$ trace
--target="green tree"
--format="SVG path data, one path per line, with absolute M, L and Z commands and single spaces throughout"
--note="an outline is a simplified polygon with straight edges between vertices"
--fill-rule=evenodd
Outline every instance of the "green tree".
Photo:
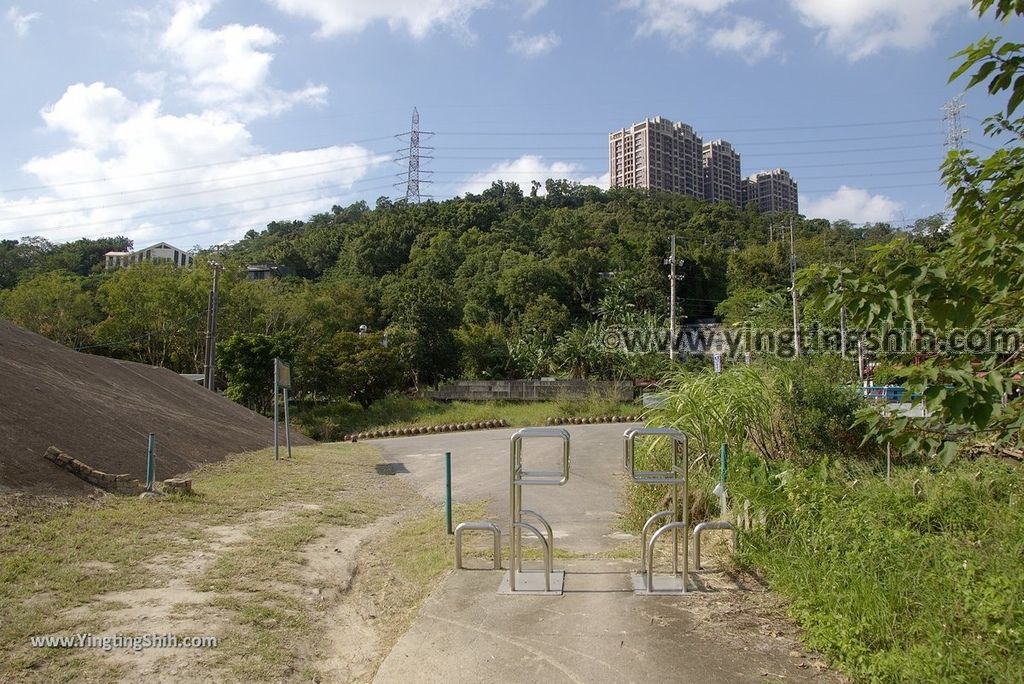
M 272 408 L 274 375 L 273 362 L 274 358 L 292 359 L 295 342 L 294 338 L 289 332 L 280 332 L 270 335 L 258 333 L 241 333 L 237 332 L 217 343 L 218 367 L 227 379 L 226 396 L 250 408 L 267 413 Z M 299 381 L 297 376 L 293 381 Z
M 374 402 L 401 388 L 407 371 L 402 367 L 400 354 L 392 346 L 384 346 L 384 338 L 382 334 L 373 334 L 339 333 L 334 338 L 333 345 L 336 361 L 337 386 L 341 394 L 358 403 L 365 409 Z
M 989 135 L 1008 136 L 1013 140 L 986 157 L 969 150 L 951 152 L 943 165 L 943 178 L 951 191 L 953 215 L 948 243 L 939 251 L 930 251 L 923 245 L 902 246 L 897 240 L 877 252 L 865 273 L 833 268 L 812 269 L 802 276 L 802 284 L 810 288 L 823 281 L 815 293 L 830 309 L 847 306 L 852 325 L 865 328 L 879 324 L 944 335 L 954 330 L 982 324 L 992 330 L 1020 327 L 1024 319 L 1024 244 L 1020 232 L 1024 217 L 1024 118 L 1011 118 L 1024 98 L 1024 44 L 986 36 L 957 54 L 963 61 L 951 77 L 952 81 L 974 70 L 966 87 L 972 88 L 986 82 L 990 95 L 1009 95 L 1004 109 L 985 120 L 986 131 Z M 869 411 L 860 417 L 880 442 L 889 442 L 909 456 L 937 454 L 944 463 L 955 457 L 960 443 L 982 441 L 997 449 L 1024 444 L 1024 406 L 1019 398 L 1004 405 L 1001 400 L 1012 392 L 1011 372 L 1020 368 L 1021 346 L 1000 350 L 991 348 L 958 355 L 938 354 L 897 372 L 911 392 L 920 392 L 931 414 L 929 418 L 884 417 Z M 1022 0 L 974 0 L 973 5 L 981 17 L 994 8 L 995 16 L 1019 28 L 1024 6 Z
M 15 324 L 70 347 L 77 348 L 89 342 L 89 327 L 98 317 L 92 294 L 85 288 L 85 278 L 54 272 L 40 274 L 22 282 L 0 298 L 0 312 Z
M 94 329 L 96 343 L 112 356 L 170 368 L 178 372 L 198 372 L 201 368 L 205 345 L 206 314 L 208 309 L 208 295 L 212 274 L 203 268 L 177 269 L 167 264 L 140 263 L 116 271 L 99 286 L 97 297 L 100 308 L 105 317 Z

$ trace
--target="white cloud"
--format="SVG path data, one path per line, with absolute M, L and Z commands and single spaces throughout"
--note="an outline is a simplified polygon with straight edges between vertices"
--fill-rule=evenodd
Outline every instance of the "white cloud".
M 541 56 L 549 52 L 555 48 L 560 44 L 561 40 L 557 33 L 552 31 L 544 34 L 528 35 L 520 32 L 514 33 L 509 36 L 511 51 L 527 58 L 533 58 Z
M 417 39 L 422 38 L 437 27 L 445 28 L 458 34 L 469 35 L 468 20 L 474 12 L 490 4 L 490 0 L 269 0 L 280 10 L 286 13 L 311 19 L 319 24 L 317 36 L 328 37 L 346 33 L 359 33 L 375 22 L 384 21 L 392 31 L 404 30 Z
M 620 7 L 636 10 L 640 16 L 637 32 L 641 37 L 658 34 L 671 40 L 678 45 L 682 45 L 700 29 L 704 28 L 707 17 L 714 15 L 736 0 L 623 0 Z
M 315 102 L 323 90 L 313 86 L 294 92 L 282 92 L 269 85 L 272 56 L 267 50 L 278 38 L 262 27 L 230 25 L 210 30 L 199 25 L 209 8 L 208 2 L 179 3 L 167 30 L 152 39 L 171 59 L 165 60 L 167 72 L 137 72 L 133 79 L 158 96 L 166 81 L 168 91 L 192 87 L 185 95 L 200 106 L 192 113 L 168 113 L 160 99 L 133 100 L 118 88 L 101 82 L 71 84 L 57 101 L 40 111 L 48 133 L 67 140 L 62 150 L 29 160 L 21 168 L 41 186 L 0 195 L 0 238 L 38 235 L 54 241 L 119 234 L 144 242 L 162 239 L 182 247 L 220 242 L 276 219 L 309 216 L 352 197 L 352 187 L 390 159 L 358 145 L 334 146 L 307 151 L 266 154 L 253 140 L 247 124 L 255 117 L 270 114 L 297 103 Z
M 524 18 L 529 18 L 540 12 L 547 4 L 547 0 L 520 0 L 521 4 L 524 6 L 523 13 Z
M 967 12 L 970 4 L 965 0 L 788 0 L 805 25 L 819 32 L 819 38 L 830 48 L 845 55 L 852 61 L 874 54 L 888 47 L 915 49 L 923 47 L 931 42 L 937 25 L 959 11 Z
M 161 113 L 159 101 L 140 103 L 129 101 L 119 90 L 101 83 L 71 85 L 60 100 L 42 113 L 48 129 L 68 134 L 74 145 L 64 151 L 30 160 L 22 168 L 49 188 L 43 195 L 18 198 L 0 198 L 0 236 L 40 235 L 52 240 L 66 240 L 84 236 L 123 234 L 139 239 L 166 239 L 183 247 L 218 236 L 237 236 L 246 229 L 285 216 L 300 216 L 326 210 L 372 170 L 389 160 L 358 145 L 336 146 L 307 151 L 261 155 L 244 123 L 213 111 L 178 116 Z
M 873 195 L 863 189 L 842 185 L 837 191 L 814 200 L 801 195 L 800 204 L 803 214 L 810 218 L 824 218 L 832 220 L 848 220 L 854 223 L 893 221 L 903 208 L 901 203 L 883 195 Z
M 526 195 L 530 193 L 532 181 L 536 180 L 542 184 L 538 194 L 544 194 L 543 183 L 548 179 L 563 179 L 575 181 L 585 185 L 595 185 L 607 190 L 610 181 L 608 173 L 598 176 L 588 176 L 583 173 L 578 164 L 560 161 L 547 162 L 543 156 L 527 154 L 513 160 L 508 160 L 495 164 L 485 171 L 473 175 L 462 185 L 457 194 L 478 193 L 489 188 L 492 182 L 499 180 L 518 183 Z
M 280 39 L 270 29 L 257 25 L 244 26 L 234 23 L 211 31 L 199 25 L 211 9 L 211 3 L 205 0 L 194 0 L 180 3 L 168 27 L 159 40 L 161 47 L 185 73 L 178 79 L 178 84 L 202 106 L 227 110 L 248 119 L 277 114 L 301 103 L 323 103 L 327 90 L 324 85 L 312 85 L 290 93 L 278 90 L 268 85 L 269 69 L 274 55 L 264 49 L 275 45 Z
M 719 51 L 730 51 L 738 53 L 746 61 L 751 64 L 762 60 L 774 54 L 782 36 L 779 32 L 768 28 L 762 22 L 745 17 L 739 17 L 731 28 L 721 28 L 714 31 L 711 36 L 710 43 L 711 47 Z
M 21 14 L 20 9 L 16 6 L 10 6 L 5 16 L 11 24 L 16 34 L 20 37 L 25 37 L 29 34 L 32 22 L 38 19 L 43 15 L 39 12 L 33 12 L 26 14 Z

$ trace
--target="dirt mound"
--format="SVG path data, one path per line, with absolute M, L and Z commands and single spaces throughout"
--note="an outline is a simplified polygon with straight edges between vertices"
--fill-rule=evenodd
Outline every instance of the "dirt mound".
M 222 460 L 229 454 L 273 446 L 273 422 L 166 369 L 79 353 L 0 319 L 0 491 L 12 490 L 43 494 L 67 494 L 93 492 L 93 487 L 42 458 L 52 444 L 99 470 L 144 479 L 148 433 L 157 434 L 157 478 L 164 479 L 187 471 L 200 464 Z M 310 443 L 304 438 L 295 434 L 294 443 Z

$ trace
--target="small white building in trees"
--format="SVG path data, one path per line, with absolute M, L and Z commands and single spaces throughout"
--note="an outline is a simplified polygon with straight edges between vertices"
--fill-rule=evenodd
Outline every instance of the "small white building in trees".
M 105 269 L 110 270 L 120 267 L 124 267 L 141 262 L 168 263 L 176 267 L 193 266 L 193 256 L 186 252 L 165 242 L 161 242 L 143 249 L 124 252 L 113 251 L 105 253 Z

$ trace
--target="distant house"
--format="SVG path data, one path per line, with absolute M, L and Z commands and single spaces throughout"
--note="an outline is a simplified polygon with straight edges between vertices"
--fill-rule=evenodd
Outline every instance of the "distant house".
M 275 278 L 284 277 L 291 274 L 289 267 L 266 263 L 256 264 L 248 265 L 246 269 L 247 273 L 247 280 L 252 281 L 265 280 Z
M 105 270 L 111 270 L 115 268 L 128 266 L 134 263 L 147 261 L 157 263 L 169 263 L 176 267 L 193 266 L 193 256 L 165 242 L 161 242 L 143 249 L 127 252 L 110 251 L 105 254 Z

